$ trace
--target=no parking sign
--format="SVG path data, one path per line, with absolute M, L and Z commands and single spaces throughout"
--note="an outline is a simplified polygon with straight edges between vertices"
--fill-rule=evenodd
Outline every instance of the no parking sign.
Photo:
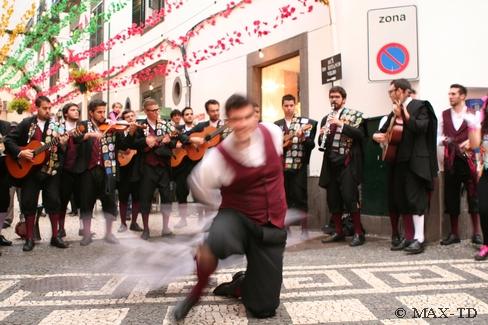
M 385 81 L 399 78 L 414 79 L 418 79 L 418 53 L 417 30 L 417 10 L 416 6 L 404 6 L 391 8 L 373 9 L 368 11 L 368 54 L 369 80 L 374 81 Z

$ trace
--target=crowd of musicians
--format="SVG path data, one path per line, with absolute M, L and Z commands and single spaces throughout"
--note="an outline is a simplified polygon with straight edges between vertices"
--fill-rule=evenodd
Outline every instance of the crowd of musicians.
M 62 239 L 66 236 L 65 221 L 68 203 L 74 197 L 80 211 L 80 246 L 89 245 L 93 239 L 91 224 L 95 202 L 100 199 L 106 226 L 104 240 L 112 244 L 119 243 L 112 228 L 117 215 L 121 217 L 118 232 L 130 231 L 139 232 L 145 241 L 150 237 L 149 218 L 154 196 L 158 192 L 163 223 L 161 236 L 173 236 L 169 225 L 171 202 L 186 203 L 190 192 L 187 179 L 208 148 L 216 145 L 233 131 L 220 116 L 220 106 L 217 100 L 209 100 L 204 104 L 209 120 L 197 123 L 192 108 L 171 111 L 171 120 L 161 119 L 158 103 L 152 99 L 145 99 L 142 109 L 146 118 L 137 120 L 135 112 L 116 103 L 107 117 L 107 104 L 101 100 L 92 100 L 88 105 L 88 120 L 80 121 L 80 107 L 72 103 L 64 105 L 60 119 L 54 116 L 49 98 L 41 96 L 35 100 L 36 114 L 23 120 L 15 128 L 0 120 L 0 131 L 5 149 L 0 164 L 0 226 L 4 223 L 10 203 L 9 189 L 13 186 L 20 187 L 20 209 L 25 219 L 23 235 L 25 242 L 23 251 L 31 251 L 35 245 L 35 227 L 39 196 L 42 192 L 42 204 L 50 220 L 52 230 L 51 245 L 60 249 L 70 246 Z M 475 258 L 481 260 L 488 257 L 488 203 L 478 199 L 488 186 L 488 174 L 482 172 L 488 167 L 488 155 L 482 148 L 488 146 L 488 121 L 466 107 L 467 90 L 463 85 L 453 84 L 448 93 L 450 107 L 437 116 L 429 102 L 413 98 L 413 90 L 408 80 L 398 79 L 389 84 L 388 95 L 394 108 L 371 138 L 383 148 L 384 158 L 387 162 L 388 206 L 392 232 L 391 250 L 417 254 L 424 251 L 424 216 L 428 210 L 435 177 L 438 173 L 437 146 L 443 146 L 445 210 L 450 219 L 450 234 L 439 244 L 450 245 L 460 242 L 459 225 L 461 193 L 466 192 L 472 225 L 472 242 L 481 246 Z M 365 118 L 362 112 L 348 107 L 346 90 L 338 85 L 329 90 L 330 112 L 319 122 L 297 114 L 297 99 L 291 95 L 282 96 L 284 118 L 274 123 L 282 129 L 283 141 L 282 167 L 287 206 L 301 212 L 302 236 L 306 237 L 308 208 L 307 177 L 311 153 L 315 146 L 315 137 L 318 129 L 318 148 L 323 154 L 319 185 L 326 189 L 326 198 L 334 232 L 321 242 L 337 242 L 347 240 L 343 225 L 343 215 L 350 215 L 354 233 L 349 246 L 359 246 L 366 242 L 361 221 L 360 187 L 363 173 L 363 146 L 366 135 Z M 177 227 L 185 227 L 187 210 L 181 212 Z M 0 246 L 13 244 L 2 235 L 0 227 Z M 260 106 L 254 105 L 256 116 L 260 116 Z M 130 226 L 125 222 L 130 209 Z M 142 217 L 142 228 L 137 220 L 140 213 Z

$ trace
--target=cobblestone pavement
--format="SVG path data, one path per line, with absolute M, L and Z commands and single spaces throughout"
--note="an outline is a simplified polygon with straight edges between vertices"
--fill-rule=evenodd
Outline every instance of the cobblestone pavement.
M 230 280 L 233 273 L 243 268 L 244 260 L 235 259 L 221 266 L 211 282 L 209 291 L 187 317 L 183 324 L 317 324 L 340 323 L 363 324 L 488 324 L 488 263 L 476 262 L 472 259 L 476 249 L 467 242 L 444 248 L 435 243 L 430 244 L 425 253 L 417 256 L 408 256 L 401 252 L 390 252 L 388 240 L 370 237 L 363 247 L 351 248 L 346 243 L 322 244 L 320 233 L 312 233 L 310 241 L 300 242 L 298 238 L 299 230 L 294 228 L 285 257 L 284 279 L 280 306 L 275 317 L 265 320 L 258 320 L 247 316 L 245 310 L 238 300 L 217 298 L 210 291 L 219 283 Z M 0 324 L 173 324 L 171 312 L 176 302 L 183 298 L 195 280 L 192 274 L 191 248 L 186 243 L 195 243 L 190 230 L 197 225 L 197 218 L 189 218 L 189 226 L 175 231 L 176 237 L 163 239 L 156 234 L 162 222 L 153 214 L 151 223 L 155 230 L 149 243 L 143 242 L 130 232 L 116 235 L 121 239 L 121 245 L 109 245 L 98 238 L 88 247 L 79 247 L 78 218 L 68 217 L 68 241 L 72 242 L 70 248 L 63 250 L 48 246 L 50 231 L 48 218 L 41 219 L 42 241 L 29 253 L 22 252 L 22 242 L 15 239 L 12 247 L 4 248 L 0 260 Z M 103 235 L 103 220 L 97 217 L 95 224 L 96 239 Z M 10 227 L 4 234 L 9 239 L 15 238 Z M 179 221 L 173 218 L 172 225 Z

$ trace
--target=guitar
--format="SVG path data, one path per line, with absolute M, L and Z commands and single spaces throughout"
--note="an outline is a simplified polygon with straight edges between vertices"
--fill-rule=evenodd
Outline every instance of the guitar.
M 182 147 L 180 148 L 176 148 L 172 149 L 171 163 L 171 167 L 176 167 L 180 165 L 184 158 L 185 156 L 186 158 L 187 154 L 186 148 Z
M 383 150 L 382 155 L 382 160 L 384 161 L 391 162 L 395 161 L 397 149 L 397 145 L 401 142 L 402 138 L 403 130 L 403 117 L 393 116 L 390 122 L 390 125 L 386 133 L 387 142 L 383 145 L 382 150 Z
M 215 146 L 219 144 L 221 140 L 221 134 L 229 127 L 225 124 L 217 129 L 211 126 L 206 127 L 202 132 L 196 132 L 191 134 L 189 138 L 198 137 L 202 137 L 205 141 L 204 143 L 198 146 L 191 145 L 187 146 L 186 150 L 188 156 L 191 160 L 196 161 L 202 159 L 207 149 Z
M 32 140 L 27 146 L 21 147 L 21 151 L 27 149 L 33 150 L 33 160 L 20 159 L 13 157 L 9 154 L 6 155 L 5 160 L 6 166 L 8 171 L 11 176 L 15 178 L 20 179 L 26 176 L 30 171 L 33 166 L 39 165 L 44 163 L 46 159 L 46 151 L 59 143 L 59 137 L 54 137 L 51 141 L 45 144 L 37 140 Z M 74 135 L 78 135 L 84 131 L 84 125 L 80 125 L 76 128 L 67 133 L 70 136 Z
M 121 167 L 123 167 L 129 164 L 134 156 L 137 154 L 137 150 L 133 149 L 128 149 L 126 150 L 119 150 L 117 154 L 117 159 Z
M 288 149 L 292 144 L 293 138 L 295 135 L 297 131 L 293 130 L 289 130 L 289 132 L 283 136 L 283 147 L 284 149 Z M 312 128 L 314 126 L 310 124 L 306 124 L 300 128 L 303 133 Z

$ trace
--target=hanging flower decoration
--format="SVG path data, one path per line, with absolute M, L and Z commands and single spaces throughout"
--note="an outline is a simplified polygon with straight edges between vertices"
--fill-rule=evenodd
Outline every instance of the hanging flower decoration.
M 36 7 L 35 3 L 33 3 L 30 9 L 27 10 L 21 18 L 20 22 L 17 24 L 11 32 L 8 40 L 6 44 L 4 44 L 0 50 L 0 61 L 2 61 L 8 56 L 11 49 L 16 39 L 20 34 L 24 34 L 26 30 L 26 25 L 29 20 L 33 17 L 35 13 Z
M 21 98 L 14 98 L 9 104 L 9 111 L 13 112 L 17 112 L 19 115 L 26 111 L 28 111 L 31 105 L 28 99 L 23 97 L 19 97 Z
M 9 1 L 7 0 L 3 0 L 2 5 L 2 14 L 0 18 L 0 37 L 2 37 L 5 33 L 8 28 L 10 21 L 10 19 L 14 11 L 13 8 L 14 4 L 9 5 Z
M 74 81 L 74 87 L 78 89 L 82 93 L 91 92 L 97 90 L 102 84 L 102 79 L 98 73 L 90 71 L 87 71 L 83 69 L 77 70 L 72 70 L 70 74 L 70 78 Z

